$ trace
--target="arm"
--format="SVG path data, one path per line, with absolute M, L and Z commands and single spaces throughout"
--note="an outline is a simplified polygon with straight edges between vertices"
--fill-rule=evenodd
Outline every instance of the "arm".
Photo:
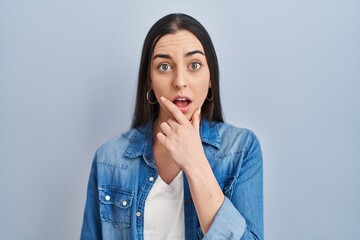
M 202 232 L 207 233 L 217 213 L 224 201 L 225 197 L 218 183 L 206 158 L 202 159 L 198 159 L 196 167 L 192 166 L 184 169 L 186 175 L 188 180 L 191 194 L 194 204 L 199 220 Z
M 97 173 L 96 154 L 92 164 L 88 185 L 87 192 L 87 197 L 86 201 L 82 227 L 80 240 L 90 240 L 94 239 L 98 240 L 102 239 L 101 227 L 101 223 L 99 209 L 99 201 L 98 190 L 97 177 Z
M 232 195 L 230 199 L 226 198 L 224 202 L 221 206 L 209 230 L 203 239 L 239 239 L 243 240 L 264 239 L 263 212 L 263 166 L 261 149 L 258 140 L 254 134 L 251 134 L 248 139 L 248 146 L 247 146 L 239 173 L 238 177 L 232 191 Z
M 162 104 L 173 114 L 174 119 L 170 118 L 167 122 L 163 122 L 160 126 L 163 131 L 156 134 L 157 138 L 161 143 L 169 152 L 172 158 L 181 169 L 183 169 L 188 179 L 191 193 L 202 230 L 205 235 L 204 239 L 263 239 L 262 168 L 262 156 L 260 146 L 258 141 L 254 134 L 250 134 L 244 151 L 243 160 L 237 168 L 237 181 L 234 187 L 231 199 L 225 198 L 217 182 L 204 153 L 199 133 L 200 111 L 195 111 L 190 123 L 186 118 L 172 102 L 162 97 L 161 96 Z
M 174 118 L 170 118 L 167 122 L 163 122 L 160 126 L 163 132 L 157 133 L 157 138 L 168 151 L 171 157 L 176 163 L 185 173 L 188 179 L 190 189 L 194 204 L 200 223 L 202 231 L 206 233 L 211 225 L 218 211 L 224 200 L 224 196 L 221 189 L 218 184 L 203 150 L 202 144 L 199 133 L 200 115 L 200 109 L 194 112 L 190 122 L 172 102 L 162 97 L 161 96 L 162 104 L 173 114 Z

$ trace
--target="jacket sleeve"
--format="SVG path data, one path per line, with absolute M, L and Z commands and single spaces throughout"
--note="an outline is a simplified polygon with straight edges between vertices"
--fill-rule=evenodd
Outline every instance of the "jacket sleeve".
M 91 167 L 89 180 L 87 190 L 87 197 L 86 201 L 84 214 L 83 218 L 83 222 L 80 239 L 83 240 L 98 240 L 102 239 L 101 226 L 101 222 L 99 210 L 99 202 L 97 172 L 97 164 L 96 162 L 97 158 L 96 153 Z
M 217 213 L 213 222 L 210 228 L 203 239 L 213 239 L 260 240 L 264 239 L 263 212 L 263 168 L 261 147 L 258 140 L 252 132 L 248 139 L 248 143 L 245 149 L 238 176 L 230 199 L 226 197 L 222 205 Z

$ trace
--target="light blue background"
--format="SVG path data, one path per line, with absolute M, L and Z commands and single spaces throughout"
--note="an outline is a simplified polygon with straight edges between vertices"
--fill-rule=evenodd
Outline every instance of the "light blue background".
M 360 221 L 360 63 L 360 0 L 252 1 L 145 1 L 139 2 L 79 0 L 51 1 L 0 0 L 0 239 L 79 239 L 87 182 L 92 158 L 96 148 L 110 138 L 129 128 L 134 105 L 135 88 L 141 49 L 146 32 L 157 19 L 171 12 L 185 12 L 197 18 L 209 31 L 218 54 L 221 72 L 221 90 L 225 119 L 230 123 L 255 130 L 262 144 L 264 157 L 265 239 L 360 239 L 359 225 Z

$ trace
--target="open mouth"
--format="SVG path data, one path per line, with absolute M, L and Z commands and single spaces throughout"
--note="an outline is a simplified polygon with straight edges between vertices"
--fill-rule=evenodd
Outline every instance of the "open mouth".
M 184 113 L 188 110 L 191 103 L 192 102 L 191 99 L 190 99 L 186 97 L 176 97 L 173 101 L 173 102 L 179 109 L 181 111 Z

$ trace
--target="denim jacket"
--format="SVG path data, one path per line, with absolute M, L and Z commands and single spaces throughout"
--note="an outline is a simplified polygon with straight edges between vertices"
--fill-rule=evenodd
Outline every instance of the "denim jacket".
M 139 128 L 132 129 L 102 145 L 96 152 L 91 169 L 87 192 L 87 197 L 81 234 L 81 239 L 86 240 L 134 239 L 142 240 L 144 235 L 144 209 L 146 198 L 158 175 L 156 166 L 152 152 L 152 123 L 150 122 Z M 205 154 L 212 168 L 214 174 L 226 198 L 217 213 L 207 233 L 203 235 L 192 199 L 187 179 L 184 174 L 184 204 L 185 226 L 185 239 L 263 239 L 263 182 L 262 155 L 259 142 L 253 132 L 247 129 L 237 128 L 223 122 L 210 122 L 203 119 L 200 126 L 200 134 Z

